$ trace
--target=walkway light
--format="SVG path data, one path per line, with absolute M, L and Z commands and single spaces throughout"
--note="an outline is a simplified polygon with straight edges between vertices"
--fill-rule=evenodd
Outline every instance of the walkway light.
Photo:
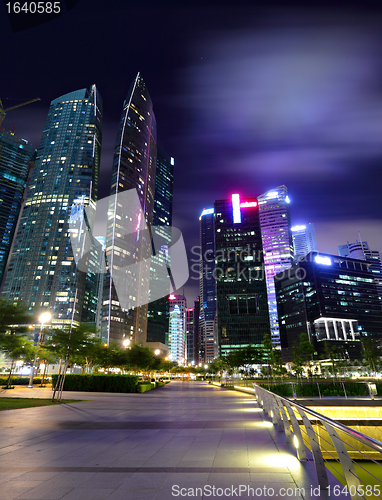
M 39 335 L 38 339 L 36 352 L 33 363 L 30 375 L 29 383 L 28 387 L 33 389 L 33 384 L 34 370 L 37 359 L 38 351 L 39 350 L 42 337 L 42 333 L 43 325 L 51 320 L 52 316 L 50 312 L 45 312 L 40 315 L 39 320 L 41 324 Z

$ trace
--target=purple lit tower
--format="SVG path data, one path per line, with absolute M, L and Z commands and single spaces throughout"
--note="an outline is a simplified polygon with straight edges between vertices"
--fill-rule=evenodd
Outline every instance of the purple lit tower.
M 289 205 L 290 201 L 285 186 L 280 186 L 258 197 L 260 223 L 264 256 L 269 311 L 272 343 L 277 346 L 280 345 L 280 339 L 274 276 L 279 273 L 291 267 L 293 262 L 293 245 Z

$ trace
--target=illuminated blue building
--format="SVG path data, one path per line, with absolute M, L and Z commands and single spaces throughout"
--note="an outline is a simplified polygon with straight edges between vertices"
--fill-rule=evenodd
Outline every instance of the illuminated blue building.
M 69 231 L 70 218 L 75 216 L 76 211 L 90 205 L 94 207 L 97 199 L 98 181 L 101 148 L 102 112 L 102 100 L 94 84 L 89 90 L 83 89 L 66 94 L 52 101 L 49 110 L 27 194 L 3 291 L 3 297 L 12 301 L 21 301 L 36 311 L 50 309 L 53 317 L 52 323 L 59 325 L 71 324 L 82 320 L 86 282 L 89 277 L 86 271 L 78 269 L 74 259 Z

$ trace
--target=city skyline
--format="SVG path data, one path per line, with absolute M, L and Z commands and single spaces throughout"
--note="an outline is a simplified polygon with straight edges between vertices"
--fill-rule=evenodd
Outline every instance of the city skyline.
M 9 47 L 3 57 L 5 78 L 1 97 L 6 107 L 12 103 L 5 98 L 29 99 L 40 96 L 42 101 L 9 112 L 2 125 L 8 130 L 17 125 L 16 134 L 38 147 L 50 99 L 95 82 L 105 101 L 99 199 L 109 195 L 112 160 L 121 104 L 125 98 L 126 89 L 139 70 L 149 86 L 160 131 L 158 141 L 176 160 L 173 225 L 183 232 L 188 250 L 198 243 L 198 217 L 204 208 L 209 208 L 215 200 L 227 198 L 235 191 L 246 197 L 263 193 L 283 184 L 287 186 L 291 201 L 290 208 L 293 225 L 314 223 L 320 251 L 335 254 L 338 244 L 355 240 L 359 230 L 372 249 L 382 251 L 382 217 L 378 194 L 382 188 L 378 171 L 382 158 L 380 131 L 382 123 L 379 62 L 381 54 L 381 8 L 375 6 L 368 11 L 358 3 L 348 2 L 345 9 L 319 2 L 315 8 L 284 7 L 276 1 L 261 7 L 242 1 L 235 4 L 235 17 L 227 5 L 219 7 L 210 2 L 203 7 L 186 3 L 182 8 L 171 5 L 171 13 L 149 2 L 145 17 L 150 29 L 137 50 L 130 50 L 141 26 L 125 16 L 126 8 L 123 2 L 115 1 L 112 13 L 100 4 L 92 7 L 93 16 L 103 35 L 99 36 L 86 21 L 89 3 L 84 0 L 62 18 L 26 31 L 13 34 L 4 15 L 0 22 L 4 42 Z M 78 46 L 84 45 L 91 39 L 102 57 L 78 59 Z M 185 293 L 191 302 L 198 295 L 197 285 L 189 281 Z M 45 72 L 41 72 L 35 64 L 35 53 L 44 58 Z M 64 43 L 49 45 L 46 39 L 59 39 Z M 139 17 L 144 7 L 136 6 L 133 13 Z M 122 29 L 126 40 L 125 44 L 118 43 Z M 234 88 L 235 109 L 230 105 Z

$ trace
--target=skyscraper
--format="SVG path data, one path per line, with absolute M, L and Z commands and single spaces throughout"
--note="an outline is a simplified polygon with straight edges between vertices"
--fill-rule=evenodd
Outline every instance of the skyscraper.
M 274 345 L 280 345 L 280 340 L 275 287 L 274 280 L 274 276 L 278 273 L 291 267 L 293 262 L 293 246 L 289 205 L 289 199 L 286 186 L 280 186 L 258 197 L 260 223 L 264 256 L 268 301 L 270 319 L 271 337 Z
M 199 327 L 200 305 L 199 296 L 196 301 L 194 301 L 194 308 L 187 308 L 187 322 L 186 345 L 186 355 L 187 363 L 191 363 L 193 365 L 199 365 Z
M 293 241 L 294 255 L 295 261 L 299 260 L 311 252 L 317 252 L 318 250 L 315 232 L 314 228 L 314 224 L 310 223 L 307 225 L 298 225 L 291 228 Z
M 377 285 L 377 288 L 380 300 L 382 301 L 382 272 L 381 257 L 379 251 L 375 250 L 370 250 L 368 243 L 365 241 L 362 242 L 357 240 L 355 243 L 351 243 L 347 242 L 347 244 L 338 246 L 339 255 L 343 256 L 347 256 L 354 259 L 359 259 L 367 261 L 370 265 L 370 271 L 372 272 Z
M 170 157 L 162 150 L 158 146 L 157 153 L 155 183 L 154 212 L 153 215 L 153 230 L 159 235 L 170 245 L 171 234 L 169 229 L 172 223 L 173 187 L 175 158 Z M 168 335 L 169 321 L 169 304 L 168 297 L 166 296 L 149 303 L 148 307 L 147 342 L 159 342 L 164 343 Z M 157 274 L 156 270 L 167 263 L 162 262 L 168 255 L 168 247 L 167 251 L 158 253 L 151 258 L 150 274 L 150 282 L 149 297 L 151 300 L 151 292 L 159 287 L 166 288 L 162 282 L 162 277 Z
M 7 264 L 18 223 L 19 218 L 23 203 L 25 200 L 28 179 L 34 164 L 35 148 L 24 139 L 19 138 L 13 134 L 0 129 L 0 292 L 5 277 Z
M 276 275 L 275 280 L 282 352 L 283 359 L 287 362 L 292 360 L 294 342 L 298 342 L 301 333 L 306 333 L 314 346 L 317 355 L 325 353 L 325 343 L 340 347 L 346 351 L 352 359 L 360 357 L 361 350 L 360 335 L 377 340 L 382 340 L 382 311 L 377 292 L 377 288 L 370 269 L 370 264 L 365 261 L 312 252 L 286 272 Z
M 95 204 L 97 197 L 98 179 L 101 147 L 102 101 L 94 84 L 90 90 L 83 89 L 66 94 L 52 101 L 49 110 L 28 191 L 3 292 L 3 297 L 15 301 L 21 300 L 35 309 L 50 309 L 53 315 L 52 323 L 68 324 L 82 319 L 83 303 L 87 277 L 87 273 L 76 269 L 69 232 L 69 220 L 86 206 Z
M 123 338 L 143 344 L 146 340 L 148 307 L 146 299 L 140 299 L 148 294 L 150 271 L 149 257 L 146 250 L 151 249 L 150 231 L 145 228 L 152 226 L 154 204 L 156 160 L 157 156 L 156 139 L 156 123 L 151 99 L 144 81 L 139 73 L 131 86 L 124 104 L 119 126 L 114 153 L 110 194 L 112 202 L 108 210 L 108 216 L 106 242 L 106 254 L 108 270 L 105 276 L 102 310 L 102 336 L 108 344 L 110 340 L 121 343 Z M 127 297 L 135 300 L 136 307 L 122 308 L 111 274 L 116 270 L 131 269 L 135 270 L 129 278 L 129 283 L 123 292 Z M 125 205 L 119 202 L 121 195 L 129 190 L 136 190 L 141 208 L 135 214 L 127 214 Z M 127 224 L 135 227 L 135 233 L 125 234 Z M 134 285 L 134 293 L 130 290 Z
M 232 350 L 241 348 L 250 344 L 260 345 L 265 335 L 270 335 L 270 327 L 263 254 L 258 205 L 256 199 L 241 201 L 239 194 L 233 194 L 231 200 L 223 200 L 215 201 L 214 207 L 215 213 L 215 246 L 218 334 L 220 349 L 222 357 Z
M 211 362 L 215 357 L 215 346 L 216 340 L 215 329 L 216 307 L 216 289 L 215 266 L 215 245 L 214 222 L 214 208 L 204 210 L 199 218 L 200 222 L 200 247 L 201 251 L 200 272 L 200 282 L 199 280 L 201 301 L 200 314 L 200 338 L 201 342 L 200 357 L 200 362 Z
M 171 295 L 169 296 L 170 306 L 170 311 L 169 334 L 168 342 L 169 350 L 169 359 L 174 362 L 181 364 L 185 363 L 186 359 L 186 340 L 187 318 L 187 303 L 184 295 Z

